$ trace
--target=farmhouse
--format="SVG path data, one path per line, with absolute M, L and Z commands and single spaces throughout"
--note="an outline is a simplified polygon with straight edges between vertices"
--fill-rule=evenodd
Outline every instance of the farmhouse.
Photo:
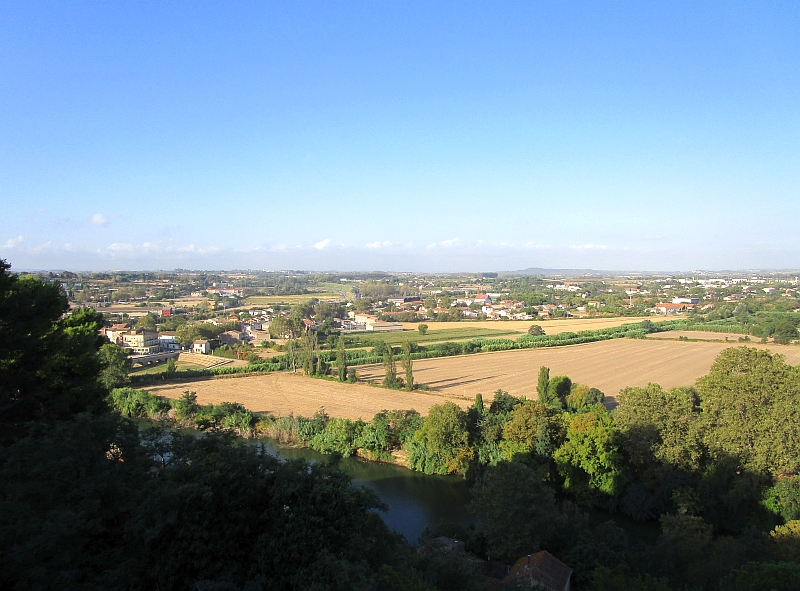
M 198 340 L 194 341 L 192 351 L 199 354 L 209 354 L 211 351 L 211 346 L 209 340 Z
M 223 344 L 232 346 L 241 344 L 244 340 L 244 336 L 242 332 L 232 330 L 224 332 L 220 335 L 220 342 Z
M 656 305 L 656 309 L 659 313 L 667 315 L 686 311 L 688 305 L 684 303 L 660 303 Z
M 572 571 L 569 567 L 547 551 L 541 551 L 519 559 L 511 568 L 502 583 L 507 586 L 528 582 L 530 587 L 542 587 L 550 591 L 570 591 L 571 587 L 570 582 Z

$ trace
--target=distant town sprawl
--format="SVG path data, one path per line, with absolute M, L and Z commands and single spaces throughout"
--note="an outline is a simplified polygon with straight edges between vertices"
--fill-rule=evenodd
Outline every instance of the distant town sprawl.
M 731 319 L 751 326 L 750 333 L 760 337 L 772 336 L 781 321 L 791 320 L 800 309 L 797 273 L 701 273 L 666 275 L 520 275 L 491 273 L 431 275 L 404 273 L 208 272 L 176 271 L 172 272 L 42 273 L 43 278 L 59 281 L 73 306 L 91 306 L 103 312 L 109 324 L 105 332 L 110 341 L 130 350 L 136 356 L 185 351 L 206 354 L 214 350 L 238 359 L 255 358 L 255 347 L 276 347 L 311 330 L 318 332 L 323 348 L 327 334 L 353 335 L 403 331 L 430 322 L 463 322 L 496 321 L 501 329 L 503 321 L 543 321 L 574 318 L 633 317 L 676 315 L 701 321 Z

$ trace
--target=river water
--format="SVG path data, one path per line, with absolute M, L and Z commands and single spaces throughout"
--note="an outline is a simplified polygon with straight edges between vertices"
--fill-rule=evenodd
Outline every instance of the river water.
M 388 511 L 381 515 L 390 527 L 403 535 L 413 545 L 427 526 L 438 522 L 467 523 L 472 519 L 465 508 L 469 500 L 467 484 L 461 476 L 427 475 L 391 464 L 368 461 L 355 457 L 341 459 L 340 468 L 352 478 L 354 485 L 369 488 L 388 506 Z M 324 461 L 326 456 L 313 450 L 302 448 L 288 448 L 279 446 L 273 441 L 262 439 L 257 443 L 263 443 L 268 452 L 278 457 L 288 459 L 301 458 L 311 461 Z
M 459 476 L 428 475 L 391 464 L 369 461 L 355 457 L 341 459 L 340 468 L 351 477 L 354 485 L 366 487 L 373 490 L 388 508 L 387 512 L 381 514 L 384 520 L 390 527 L 404 536 L 411 544 L 415 544 L 426 526 L 442 523 L 469 524 L 475 519 L 465 510 L 470 498 L 466 481 Z M 611 519 L 625 530 L 631 542 L 655 543 L 659 530 L 657 522 L 637 522 L 618 514 L 612 514 L 596 509 L 588 509 L 587 514 L 591 528 Z M 256 442 L 263 444 L 268 452 L 278 457 L 287 459 L 302 458 L 312 462 L 325 461 L 328 456 L 307 448 L 286 448 L 271 440 L 261 439 Z

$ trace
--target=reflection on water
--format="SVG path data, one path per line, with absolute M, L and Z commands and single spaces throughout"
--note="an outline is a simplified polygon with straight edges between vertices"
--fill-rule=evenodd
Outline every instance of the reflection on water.
M 468 502 L 468 488 L 463 478 L 456 476 L 427 475 L 390 464 L 372 462 L 358 458 L 343 458 L 339 467 L 353 479 L 354 484 L 372 489 L 388 507 L 388 511 L 382 514 L 384 520 L 390 527 L 404 535 L 408 541 L 414 544 L 426 526 L 441 521 L 463 523 L 471 521 L 465 507 Z M 311 461 L 323 461 L 326 456 L 312 450 L 280 447 L 270 440 L 260 440 L 271 454 L 288 459 L 301 458 Z

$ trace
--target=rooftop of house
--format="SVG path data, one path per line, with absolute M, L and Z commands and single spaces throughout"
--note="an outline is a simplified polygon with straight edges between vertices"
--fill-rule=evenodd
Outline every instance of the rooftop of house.
M 547 551 L 542 551 L 520 558 L 512 567 L 504 580 L 504 584 L 508 584 L 520 579 L 531 577 L 535 579 L 547 588 L 556 591 L 561 591 L 565 589 L 572 573 L 569 567 Z

